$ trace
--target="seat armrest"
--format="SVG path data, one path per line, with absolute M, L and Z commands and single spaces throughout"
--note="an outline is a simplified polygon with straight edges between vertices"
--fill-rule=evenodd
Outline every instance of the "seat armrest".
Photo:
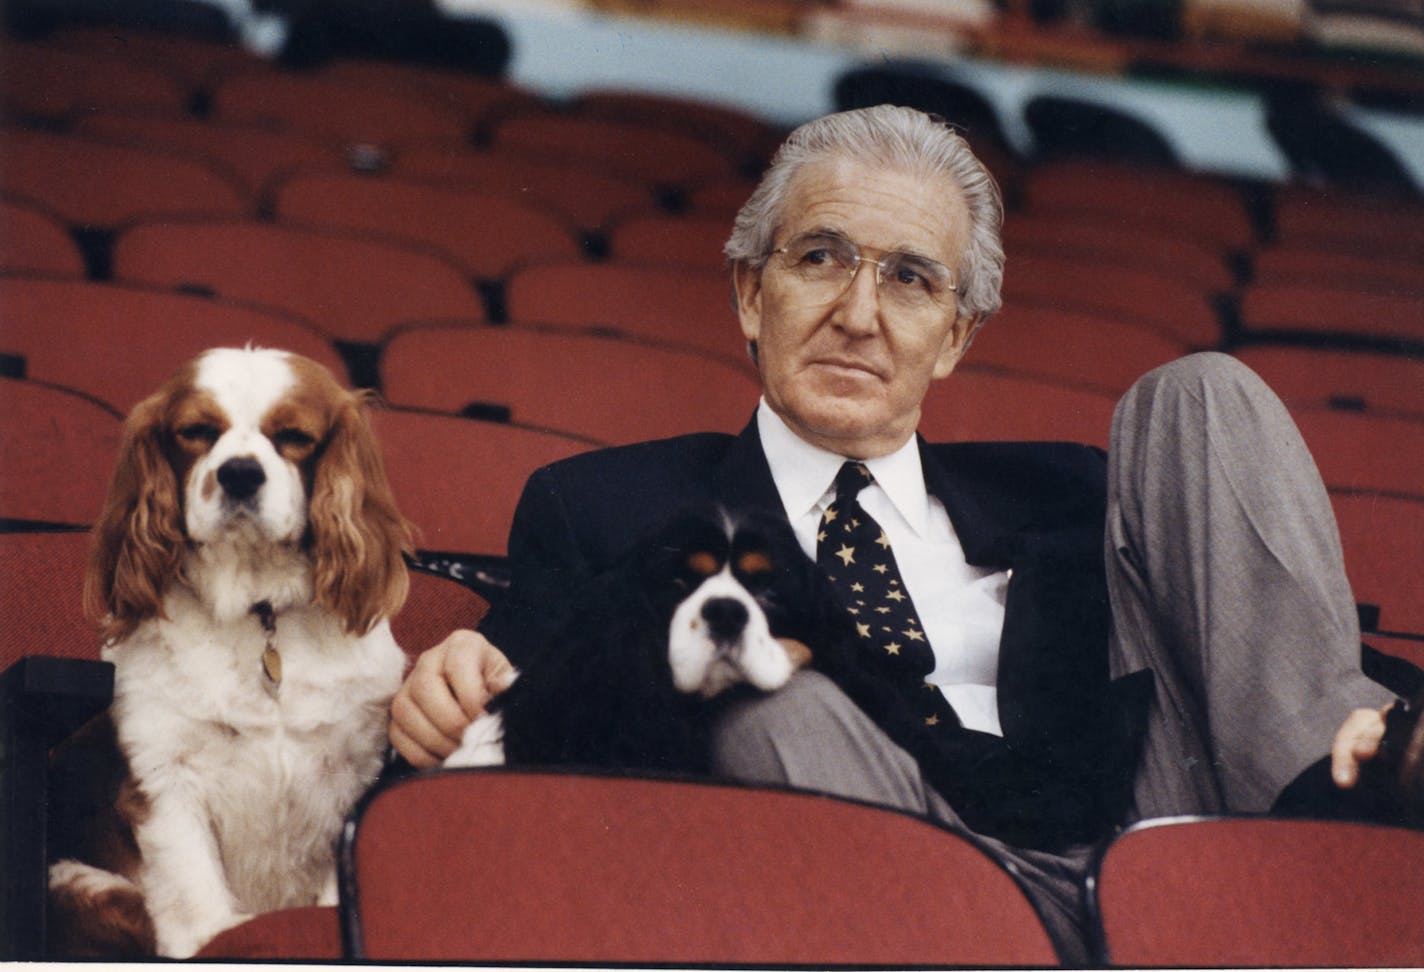
M 86 659 L 26 656 L 0 674 L 0 849 L 0 960 L 38 960 L 44 958 L 48 757 L 51 748 L 108 706 L 112 698 L 114 671 L 111 663 Z

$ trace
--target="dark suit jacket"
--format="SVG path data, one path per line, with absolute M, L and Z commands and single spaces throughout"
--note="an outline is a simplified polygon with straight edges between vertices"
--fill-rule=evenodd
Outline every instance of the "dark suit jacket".
M 969 561 L 977 566 L 1012 569 L 1000 650 L 998 693 L 1004 739 L 958 727 L 917 756 L 928 778 L 974 829 L 1022 844 L 1048 847 L 1095 838 L 1121 818 L 1130 787 L 1141 706 L 1125 704 L 1130 694 L 1110 685 L 1106 647 L 1110 617 L 1104 572 L 1105 462 L 1100 450 L 1064 443 L 977 443 L 930 445 L 920 442 L 928 490 L 943 502 Z M 512 577 L 509 594 L 481 628 L 518 665 L 527 663 L 534 645 L 556 624 L 571 591 L 609 567 L 629 544 L 689 503 L 716 501 L 732 509 L 758 509 L 785 516 L 753 422 L 740 435 L 698 434 L 584 454 L 546 467 L 532 475 L 517 507 L 509 543 Z

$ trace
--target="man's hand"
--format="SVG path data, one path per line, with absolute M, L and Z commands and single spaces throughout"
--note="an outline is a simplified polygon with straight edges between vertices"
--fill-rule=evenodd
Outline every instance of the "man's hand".
M 419 656 L 411 673 L 392 701 L 389 734 L 392 745 L 410 764 L 421 769 L 437 766 L 459 745 L 464 729 L 484 710 L 490 699 L 511 684 L 517 672 L 505 656 L 482 635 L 471 630 L 458 630 Z
M 1335 736 L 1331 754 L 1332 777 L 1337 786 L 1347 789 L 1354 787 L 1359 779 L 1362 764 L 1378 755 L 1380 744 L 1385 732 L 1385 715 L 1392 706 L 1378 710 L 1365 708 L 1354 710 L 1346 719 Z

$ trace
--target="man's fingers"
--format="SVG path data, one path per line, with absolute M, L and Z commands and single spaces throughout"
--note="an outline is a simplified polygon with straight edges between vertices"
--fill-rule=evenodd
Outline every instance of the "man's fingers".
M 474 631 L 457 631 L 447 638 L 443 672 L 466 723 L 472 721 L 482 713 L 493 695 L 505 687 L 501 682 L 503 671 L 511 667 L 504 655 L 483 636 Z
M 1384 710 L 1357 709 L 1348 716 L 1336 734 L 1331 753 L 1332 776 L 1337 786 L 1350 789 L 1358 782 L 1361 764 L 1376 756 L 1385 731 Z
M 408 732 L 393 718 L 389 728 L 389 738 L 396 751 L 413 766 L 420 769 L 429 769 L 440 765 L 445 757 L 455 749 L 454 745 L 427 722 L 428 731 L 419 734 L 421 738 L 417 739 L 416 734 Z

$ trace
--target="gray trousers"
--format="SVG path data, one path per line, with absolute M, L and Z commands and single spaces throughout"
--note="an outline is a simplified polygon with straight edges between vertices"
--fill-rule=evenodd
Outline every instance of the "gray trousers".
M 1108 651 L 1114 676 L 1150 668 L 1157 689 L 1134 791 L 1133 817 L 1268 810 L 1278 793 L 1306 767 L 1328 753 L 1335 732 L 1353 708 L 1384 706 L 1393 697 L 1360 670 L 1360 632 L 1331 507 L 1314 463 L 1282 404 L 1257 376 L 1228 355 L 1205 353 L 1186 357 L 1147 374 L 1126 394 L 1115 412 L 1109 454 L 1109 500 L 1105 555 L 1114 626 Z M 951 806 L 922 780 L 916 763 L 822 675 L 802 671 L 780 693 L 741 702 L 718 724 L 715 759 L 718 772 L 750 782 L 780 783 L 917 812 L 969 833 Z M 1093 849 L 1086 846 L 1051 854 L 972 835 L 1020 876 L 1069 964 L 1089 962 L 1081 888 Z

